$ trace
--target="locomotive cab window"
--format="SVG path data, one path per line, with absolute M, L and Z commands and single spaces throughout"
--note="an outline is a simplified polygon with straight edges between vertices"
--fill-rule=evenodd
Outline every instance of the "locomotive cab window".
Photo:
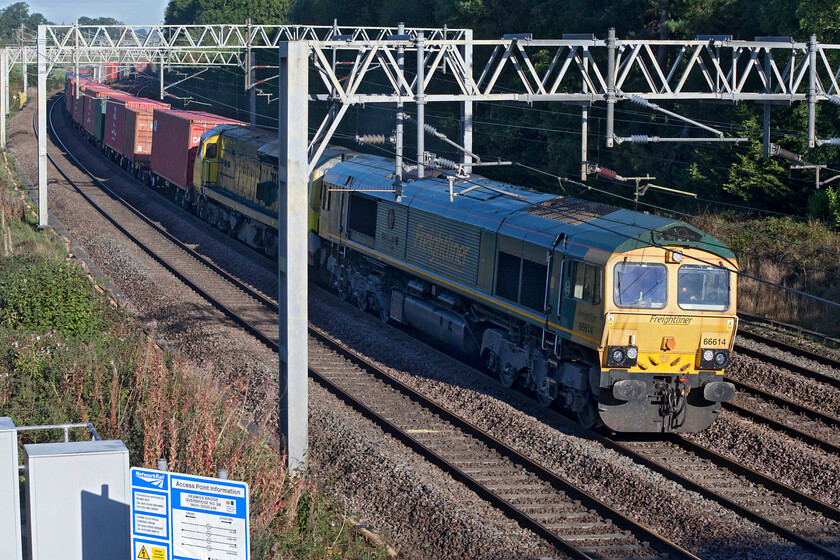
M 681 265 L 678 272 L 678 304 L 681 309 L 690 310 L 723 311 L 728 310 L 730 303 L 730 288 L 729 283 L 730 275 L 727 270 L 711 266 L 695 265 Z
M 595 266 L 577 261 L 573 265 L 574 271 L 574 288 L 572 294 L 573 298 L 592 304 L 596 304 L 600 302 L 601 296 L 601 285 L 600 270 Z
M 665 265 L 648 263 L 628 262 L 624 261 L 615 265 L 613 282 L 614 286 L 614 302 L 618 307 L 649 309 L 663 309 L 667 303 L 667 270 Z
M 355 194 L 350 195 L 348 214 L 348 229 L 372 238 L 375 238 L 377 205 L 376 200 Z

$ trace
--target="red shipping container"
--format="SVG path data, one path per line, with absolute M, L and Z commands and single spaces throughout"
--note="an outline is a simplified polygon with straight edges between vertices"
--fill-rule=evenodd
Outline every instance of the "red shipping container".
M 82 125 L 83 123 L 84 109 L 84 105 L 85 97 L 83 93 L 77 98 L 74 93 L 72 98 L 73 106 L 73 119 L 77 124 Z
M 71 73 L 68 73 L 66 77 L 65 88 L 65 100 L 67 111 L 72 114 L 75 101 L 73 98 L 75 97 L 77 86 L 78 88 L 80 83 L 82 91 L 89 85 L 92 83 L 89 78 L 85 77 L 78 78 Z
M 118 80 L 119 76 L 119 64 L 115 63 L 102 63 L 102 79 L 103 83 L 112 83 Z
M 220 124 L 246 125 L 247 123 L 203 112 L 175 110 L 162 110 L 156 109 L 154 113 L 151 170 L 174 185 L 186 190 L 192 186 L 193 166 L 201 135 L 206 131 Z
M 130 160 L 145 163 L 149 161 L 151 155 L 152 131 L 152 116 L 154 108 L 169 108 L 169 104 L 125 94 L 121 96 L 115 95 L 109 98 L 107 105 L 106 112 L 104 143 L 116 152 Z
M 117 91 L 99 84 L 91 84 L 84 88 L 84 95 L 80 97 L 79 101 L 83 101 L 82 116 L 81 124 L 88 133 L 94 134 L 96 121 L 94 112 L 101 109 L 101 105 L 96 100 L 100 98 L 105 98 Z

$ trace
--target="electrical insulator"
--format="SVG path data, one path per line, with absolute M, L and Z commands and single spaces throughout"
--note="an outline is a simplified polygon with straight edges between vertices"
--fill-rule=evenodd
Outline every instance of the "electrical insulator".
M 840 146 L 840 138 L 830 138 L 826 140 L 826 144 L 827 143 L 832 146 Z
M 428 124 L 424 124 L 423 129 L 428 133 L 435 136 L 439 137 L 443 137 L 443 135 L 437 131 L 434 127 Z
M 773 150 L 773 155 L 792 161 L 798 162 L 802 162 L 802 155 L 795 153 L 780 147 L 776 146 L 774 152 Z
M 629 140 L 631 143 L 638 144 L 646 144 L 650 141 L 650 137 L 646 135 L 631 135 Z
M 652 107 L 653 105 L 647 100 L 637 95 L 632 94 L 627 96 L 627 100 L 635 104 L 645 107 Z
M 369 135 L 356 136 L 356 141 L 361 144 L 382 145 L 385 143 L 385 136 L 382 134 L 367 134 Z
M 839 97 L 835 95 L 827 95 L 827 100 L 833 104 L 838 105 L 840 105 L 840 97 Z
M 453 170 L 458 168 L 458 164 L 451 160 L 443 158 L 435 158 L 434 162 L 437 167 L 445 169 L 453 169 Z
M 596 171 L 598 175 L 611 180 L 616 180 L 618 176 L 616 172 L 608 168 L 598 167 Z

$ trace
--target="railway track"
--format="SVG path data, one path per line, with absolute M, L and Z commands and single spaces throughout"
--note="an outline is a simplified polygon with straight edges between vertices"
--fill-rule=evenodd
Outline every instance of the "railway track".
M 349 350 L 337 348 L 320 333 L 314 333 L 310 343 L 311 376 L 368 416 L 375 416 L 381 426 L 519 522 L 574 557 L 694 557 L 687 552 L 651 532 L 469 424 L 407 389 L 397 388 L 398 383 L 366 364 Z M 764 477 L 759 483 L 748 470 L 695 445 L 682 438 L 661 442 L 620 442 L 612 439 L 607 445 L 687 487 L 695 490 L 785 538 L 827 558 L 837 558 L 837 510 Z M 240 283 L 186 247 L 178 247 L 177 240 L 168 238 L 161 252 L 145 249 L 196 292 L 205 295 L 215 306 L 270 347 L 276 348 L 275 331 L 277 312 L 276 303 Z M 116 226 L 142 247 L 157 228 L 157 236 L 170 237 L 148 220 L 139 222 L 123 212 L 121 221 L 132 224 L 129 232 L 127 226 Z M 681 472 L 713 473 L 692 480 L 665 466 L 679 461 Z M 94 204 L 99 187 L 81 187 L 80 192 Z M 755 483 L 767 488 L 756 496 Z
M 727 458 L 684 437 L 675 435 L 658 440 L 649 439 L 607 438 L 604 444 L 687 488 L 751 520 L 782 537 L 826 558 L 840 559 L 840 509 L 820 501 Z
M 392 379 L 385 380 L 383 372 L 321 333 L 310 331 L 310 376 L 402 441 L 430 462 L 436 464 L 505 514 L 573 558 L 697 558 L 667 539 L 642 526 L 574 485 L 566 481 Z M 206 260 L 131 207 L 94 177 L 88 184 L 78 185 L 53 161 L 54 165 L 70 184 L 114 226 L 194 291 L 270 348 L 278 350 L 276 335 L 277 305 Z
M 801 376 L 821 382 L 836 388 L 840 388 L 840 362 L 831 358 L 824 356 L 748 331 L 739 331 L 735 344 L 736 352 L 788 370 Z M 794 359 L 809 361 L 813 364 L 797 363 L 791 359 L 775 355 L 770 351 L 765 351 L 747 346 L 738 340 L 738 338 L 749 340 L 790 355 Z M 837 371 L 837 376 L 815 371 L 814 364 L 820 365 Z
M 833 454 L 840 454 L 840 419 L 832 413 L 807 405 L 779 392 L 778 387 L 763 387 L 752 381 L 734 378 L 730 371 L 725 378 L 736 386 L 736 399 L 723 404 L 722 408 L 767 426 Z M 814 363 L 840 372 L 840 362 L 743 330 L 737 337 L 766 346 L 767 350 L 746 345 L 736 339 L 735 348 L 736 353 L 782 368 L 794 378 L 799 377 L 806 383 L 825 385 L 824 391 L 834 391 L 840 387 L 840 377 L 814 370 Z M 792 356 L 788 358 L 774 354 L 773 349 Z M 810 364 L 795 363 L 794 359 L 810 360 Z

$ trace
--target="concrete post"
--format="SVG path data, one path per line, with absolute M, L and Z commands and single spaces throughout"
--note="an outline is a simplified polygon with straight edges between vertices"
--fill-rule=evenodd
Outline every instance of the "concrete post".
M 616 58 L 616 41 L 615 28 L 609 28 L 607 41 L 608 55 L 607 84 L 607 96 L 606 145 L 608 147 L 613 147 L 614 143 L 614 115 L 616 99 L 615 66 Z
M 252 25 L 250 17 L 247 21 L 248 42 L 247 46 L 246 69 L 246 90 L 249 94 L 249 123 L 254 126 L 257 124 L 256 91 L 255 85 L 256 77 L 256 71 L 255 67 L 256 59 L 256 52 L 251 48 Z
M 0 51 L 0 141 L 0 150 L 6 150 L 6 119 L 8 112 L 9 97 L 8 94 L 8 74 L 9 70 L 8 65 L 8 52 L 5 48 Z
M 816 50 L 817 44 L 816 34 L 811 34 L 808 44 L 809 66 L 808 112 L 808 143 L 810 149 L 816 147 L 815 121 L 816 93 L 816 75 L 817 54 Z
M 9 61 L 10 54 L 9 49 L 4 49 L 5 70 L 3 74 L 3 77 L 5 89 L 5 115 L 10 115 L 10 101 L 11 97 L 10 92 L 10 71 L 11 69 Z
M 403 114 L 404 108 L 404 104 L 401 98 L 404 93 L 402 85 L 400 83 L 398 93 L 399 99 L 397 103 L 395 138 L 395 169 L 394 182 L 395 198 L 399 201 L 402 195 L 403 171 L 404 124 Z M 405 63 L 405 58 L 404 47 L 399 46 L 397 50 L 397 63 L 400 74 L 404 76 Z M 399 21 L 397 34 L 401 36 L 404 34 L 404 23 Z
M 161 51 L 159 63 L 159 100 L 162 101 L 164 100 L 165 91 L 164 88 L 164 56 L 163 51 Z
M 81 83 L 79 76 L 79 29 L 78 18 L 74 22 L 74 28 L 73 32 L 74 38 L 74 73 L 77 79 L 75 91 L 75 96 L 76 100 L 80 99 Z M 96 77 L 92 76 L 90 77 L 94 78 Z
M 308 68 L 309 43 L 304 41 L 282 42 L 279 49 L 279 135 L 280 152 L 278 162 L 279 237 L 278 241 L 280 365 L 279 386 L 279 417 L 290 469 L 306 468 L 305 453 L 308 447 L 308 283 L 307 225 L 308 203 Z
M 417 73 L 416 94 L 417 116 L 417 178 L 422 179 L 424 175 L 425 131 L 424 132 L 425 118 L 425 95 L 424 91 L 425 71 L 425 45 L 424 34 L 418 31 L 417 38 Z
M 38 187 L 39 225 L 43 228 L 48 227 L 49 223 L 48 219 L 47 164 L 47 123 L 46 119 L 47 99 L 46 37 L 46 25 L 39 25 L 37 38 L 38 98 Z
M 472 156 L 469 154 L 473 152 L 473 102 L 469 100 L 461 102 L 461 144 L 466 150 L 463 154 L 462 161 L 464 165 L 465 172 L 471 173 L 473 168 L 469 165 L 473 162 Z M 465 30 L 465 42 L 462 53 L 465 63 L 467 75 L 472 77 L 473 67 L 473 30 Z M 466 79 L 464 83 L 470 83 Z M 473 94 L 477 92 L 469 92 Z
M 22 46 L 21 49 L 21 61 L 22 67 L 23 87 L 23 91 L 28 102 L 29 97 L 28 94 L 28 62 L 26 57 L 28 50 Z

